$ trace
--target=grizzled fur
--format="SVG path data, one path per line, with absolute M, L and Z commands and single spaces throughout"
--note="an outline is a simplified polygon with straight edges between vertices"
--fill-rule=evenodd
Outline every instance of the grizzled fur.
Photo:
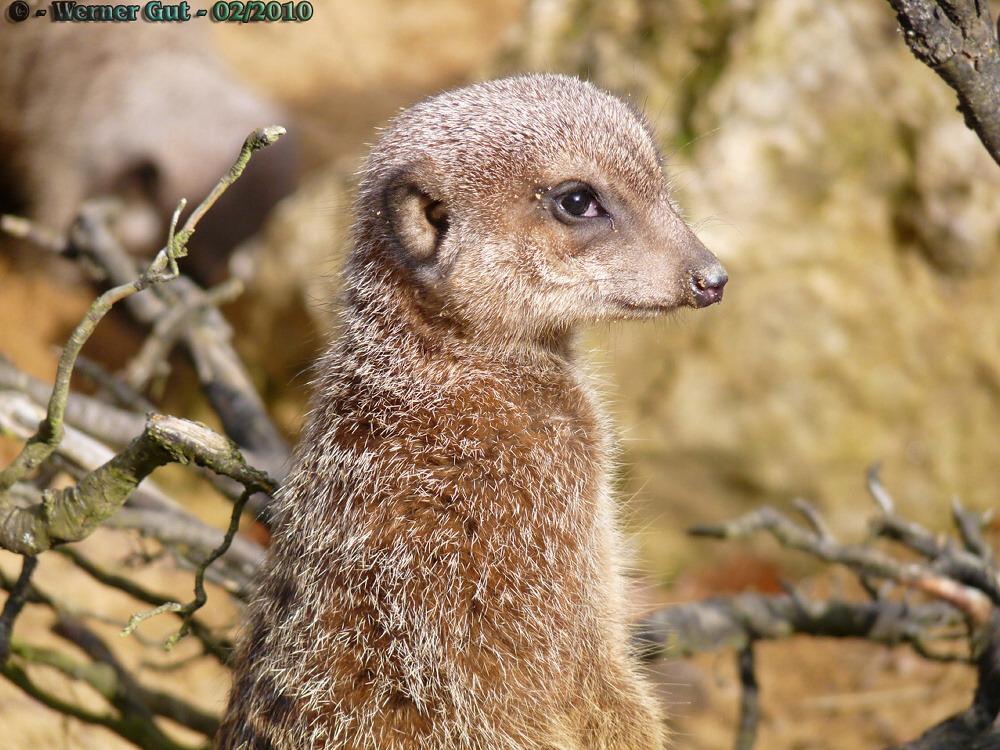
M 289 481 L 281 493 L 271 555 L 238 651 L 230 707 L 215 743 L 219 750 L 323 749 L 434 750 L 653 750 L 665 742 L 658 708 L 629 651 L 620 546 L 609 482 L 609 438 L 604 416 L 574 356 L 573 328 L 599 318 L 644 317 L 685 305 L 707 305 L 705 277 L 720 296 L 725 273 L 672 208 L 658 155 L 644 126 L 624 103 L 578 80 L 557 76 L 528 76 L 484 83 L 436 97 L 401 114 L 384 132 L 365 166 L 356 206 L 355 244 L 345 271 L 347 301 L 341 334 L 319 362 L 314 401 Z M 590 184 L 609 214 L 592 222 L 558 219 L 551 202 L 568 180 Z

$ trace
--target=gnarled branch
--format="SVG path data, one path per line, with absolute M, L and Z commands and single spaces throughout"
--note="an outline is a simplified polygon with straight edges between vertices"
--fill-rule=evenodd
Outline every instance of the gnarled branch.
M 1000 165 L 1000 47 L 986 0 L 888 0 L 896 13 L 907 43 L 916 57 L 934 70 L 958 95 L 959 107 L 968 126 L 975 131 L 994 160 Z

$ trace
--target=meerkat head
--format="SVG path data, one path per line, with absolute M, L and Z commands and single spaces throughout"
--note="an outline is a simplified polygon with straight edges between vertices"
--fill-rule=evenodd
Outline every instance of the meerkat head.
M 704 307 L 720 300 L 728 277 L 720 263 L 694 235 L 673 205 L 659 154 L 645 125 L 624 102 L 578 79 L 553 75 L 534 75 L 486 82 L 434 97 L 402 113 L 387 127 L 368 159 L 359 192 L 355 250 L 348 268 L 348 278 L 380 269 L 403 275 L 417 291 L 425 313 L 450 319 L 468 330 L 501 337 L 544 337 L 599 318 L 645 318 L 684 306 Z

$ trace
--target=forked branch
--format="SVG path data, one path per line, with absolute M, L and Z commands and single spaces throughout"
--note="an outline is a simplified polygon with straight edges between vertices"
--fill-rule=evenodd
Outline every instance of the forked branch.
M 755 734 L 758 694 L 751 648 L 754 641 L 797 633 L 860 637 L 889 644 L 910 643 L 926 658 L 956 658 L 954 650 L 940 651 L 929 647 L 934 640 L 954 641 L 956 625 L 965 623 L 970 659 L 978 670 L 978 685 L 971 707 L 939 724 L 898 750 L 1000 749 L 1000 577 L 994 553 L 981 534 L 988 518 L 953 504 L 953 519 L 958 530 L 957 540 L 946 540 L 896 513 L 895 504 L 873 469 L 869 475 L 869 490 L 880 512 L 871 520 L 869 540 L 860 544 L 841 544 L 829 533 L 819 511 L 803 502 L 796 504 L 806 523 L 798 523 L 772 508 L 763 507 L 727 523 L 692 528 L 693 535 L 739 540 L 758 532 L 770 533 L 782 546 L 804 551 L 824 561 L 842 564 L 855 573 L 873 598 L 867 602 L 809 602 L 796 593 L 781 597 L 743 596 L 675 607 L 660 613 L 646 632 L 650 640 L 668 643 L 671 637 L 687 644 L 691 650 L 701 650 L 705 643 L 724 644 L 737 650 L 744 693 L 738 748 L 750 748 Z M 916 604 L 886 597 L 869 582 L 875 577 L 927 595 L 932 601 Z M 879 539 L 890 540 L 922 558 L 917 561 L 900 559 L 875 545 Z

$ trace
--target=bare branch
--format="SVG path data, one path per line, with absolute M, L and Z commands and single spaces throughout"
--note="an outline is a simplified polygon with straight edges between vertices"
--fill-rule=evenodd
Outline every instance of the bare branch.
M 737 653 L 737 664 L 741 687 L 740 715 L 735 746 L 735 750 L 752 750 L 755 743 L 760 716 L 759 688 L 756 676 L 753 642 L 749 642 L 746 647 Z
M 12 658 L 0 663 L 0 673 L 28 694 L 55 710 L 86 722 L 104 726 L 139 746 L 151 750 L 185 750 L 185 746 L 175 742 L 161 731 L 152 720 L 152 714 L 168 717 L 183 725 L 207 734 L 214 730 L 217 720 L 179 699 L 143 688 L 130 677 L 99 638 L 81 625 L 70 620 L 52 598 L 38 590 L 33 583 L 25 587 L 25 599 L 51 607 L 59 617 L 53 631 L 77 645 L 93 659 L 93 663 L 82 663 L 58 651 L 31 647 L 18 641 L 12 641 Z M 108 700 L 120 713 L 98 713 L 69 702 L 37 685 L 30 677 L 24 666 L 29 664 L 42 665 L 55 669 L 71 679 L 84 682 Z M 8 581 L 0 575 L 5 587 L 12 588 Z
M 148 750 L 188 750 L 187 746 L 177 743 L 160 730 L 149 713 L 136 710 L 133 701 L 122 714 L 106 713 L 100 714 L 69 702 L 37 685 L 30 677 L 26 669 L 11 658 L 0 666 L 3 675 L 26 693 L 52 709 L 85 722 L 104 726 L 137 745 Z M 115 675 L 112 670 L 102 665 L 84 665 L 59 652 L 49 649 L 34 648 L 15 641 L 12 645 L 12 653 L 25 663 L 45 664 L 74 679 L 83 681 L 109 699 L 117 696 Z
M 946 600 L 962 610 L 973 623 L 983 626 L 993 606 L 990 598 L 981 591 L 948 578 L 957 569 L 962 568 L 961 561 L 952 557 L 942 560 L 934 569 L 917 563 L 904 563 L 872 547 L 855 545 L 842 545 L 795 524 L 773 508 L 762 507 L 725 524 L 698 526 L 689 530 L 694 535 L 731 539 L 744 538 L 758 531 L 768 531 L 785 547 L 805 551 L 827 562 L 841 563 L 857 573 L 884 578 L 919 589 L 933 596 Z M 978 567 L 968 573 L 983 573 Z M 948 568 L 940 573 L 942 567 Z
M 983 628 L 977 644 L 976 666 L 978 673 L 978 685 L 971 707 L 936 725 L 912 742 L 899 746 L 894 750 L 950 750 L 967 748 L 971 750 L 995 750 L 1000 747 L 1000 723 L 997 719 L 1000 714 L 1000 610 L 995 609 L 987 626 Z
M 96 664 L 105 665 L 112 669 L 115 677 L 112 686 L 113 692 L 109 701 L 124 715 L 156 715 L 163 716 L 209 737 L 213 736 L 219 725 L 218 717 L 204 712 L 184 701 L 159 691 L 149 689 L 137 682 L 118 660 L 104 642 L 92 631 L 79 622 L 60 618 L 53 627 L 53 631 L 85 652 Z
M 64 431 L 68 435 L 71 427 L 79 429 L 103 443 L 114 445 L 126 445 L 144 430 L 146 419 L 145 414 L 119 409 L 91 397 L 73 393 L 67 401 Z M 3 429 L 18 439 L 26 440 L 30 438 L 40 418 L 44 418 L 44 410 L 33 405 L 45 400 L 38 397 L 51 391 L 50 386 L 21 372 L 0 357 L 0 393 Z M 99 450 L 91 450 L 91 444 L 82 449 L 81 442 L 76 439 L 76 453 L 83 451 L 81 467 L 90 463 L 86 457 L 109 449 L 104 446 Z M 24 398 L 14 398 L 12 391 L 21 394 Z M 67 455 L 67 450 L 58 448 L 55 451 Z
M 8 659 L 14 622 L 27 601 L 27 594 L 31 576 L 37 566 L 37 558 L 32 556 L 23 556 L 22 570 L 7 599 L 0 614 L 0 665 Z
M 115 303 L 128 296 L 144 289 L 159 279 L 159 275 L 152 272 L 152 267 L 136 281 L 113 288 L 99 297 L 92 305 L 84 319 L 74 331 L 64 349 L 59 365 L 56 380 L 49 403 L 47 415 L 17 458 L 7 469 L 0 473 L 0 494 L 5 493 L 15 482 L 20 481 L 50 456 L 62 438 L 63 430 L 63 418 L 73 366 L 78 353 L 97 325 Z
M 130 579 L 110 573 L 81 555 L 71 547 L 63 547 L 57 551 L 71 560 L 83 571 L 102 584 L 119 590 L 140 601 L 157 607 L 172 602 L 169 598 L 149 591 Z M 227 662 L 231 653 L 232 645 L 228 640 L 214 635 L 211 628 L 197 618 L 192 616 L 189 621 L 191 631 L 201 642 L 205 652 L 223 663 Z M 51 597 L 38 590 L 34 587 L 40 602 L 44 603 L 63 614 Z
M 982 532 L 989 520 L 982 514 L 971 512 L 965 509 L 956 496 L 952 502 L 952 516 L 966 549 L 980 559 L 986 561 L 993 561 L 993 552 L 983 538 Z
M 130 308 L 140 321 L 153 326 L 164 313 L 164 301 L 152 295 L 130 296 L 140 288 L 175 277 L 176 259 L 186 255 L 186 244 L 201 217 L 229 185 L 238 178 L 253 152 L 273 142 L 285 132 L 280 126 L 271 126 L 256 131 L 247 138 L 236 162 L 203 202 L 190 214 L 182 230 L 171 235 L 171 241 L 156 257 L 146 272 L 137 281 L 134 262 L 121 250 L 108 228 L 108 207 L 100 202 L 85 203 L 63 254 L 84 256 L 102 269 L 115 288 L 101 296 L 66 347 L 50 406 L 50 417 L 40 425 L 38 435 L 26 445 L 21 457 L 0 476 L 0 494 L 50 456 L 62 430 L 62 411 L 69 385 L 69 376 L 77 353 L 97 322 L 116 300 L 130 297 Z M 195 362 L 205 392 L 222 418 L 227 433 L 254 454 L 254 463 L 279 475 L 290 453 L 282 437 L 270 421 L 249 377 L 229 343 L 232 330 L 217 311 L 206 309 L 200 325 L 185 333 L 185 340 Z M 176 281 L 178 293 L 161 292 L 169 299 L 187 298 L 189 306 L 210 308 L 211 302 L 204 299 L 204 292 L 186 278 L 180 276 Z M 23 233 L 26 228 L 15 220 L 12 228 Z
M 181 231 L 182 243 L 186 243 L 188 237 L 193 233 L 198 222 L 229 186 L 239 178 L 253 153 L 274 143 L 287 132 L 282 126 L 273 125 L 257 129 L 247 136 L 236 161 L 227 174 L 217 184 L 210 193 L 192 213 L 189 217 Z
M 208 554 L 222 543 L 224 533 L 199 520 L 159 489 L 149 478 L 139 484 L 126 501 L 126 506 L 105 521 L 105 525 L 116 528 L 133 529 L 162 543 L 183 563 L 194 569 Z M 247 599 L 253 588 L 253 574 L 263 558 L 263 550 L 258 544 L 238 536 L 230 548 L 219 562 L 207 571 L 207 579 L 225 588 L 239 598 Z M 57 449 L 57 455 L 65 456 L 85 473 L 93 471 L 116 456 L 112 450 L 67 425 L 63 439 Z M 0 392 L 0 430 L 23 440 L 31 433 L 31 425 L 37 424 L 42 410 L 23 395 Z M 16 503 L 21 507 L 40 502 L 40 496 Z M 209 477 L 221 477 L 211 471 Z M 225 478 L 239 487 L 239 483 Z
M 129 500 L 142 480 L 157 467 L 172 462 L 196 465 L 234 479 L 244 487 L 224 538 L 183 514 L 164 497 L 123 513 L 118 523 L 132 523 L 173 538 L 174 548 L 196 549 L 195 599 L 187 605 L 175 605 L 76 557 L 75 563 L 103 582 L 160 605 L 171 605 L 182 619 L 181 629 L 168 646 L 190 630 L 200 638 L 206 650 L 223 659 L 227 650 L 193 614 L 206 602 L 205 579 L 223 574 L 230 589 L 246 594 L 251 571 L 260 564 L 261 550 L 247 541 L 233 545 L 243 507 L 253 493 L 274 492 L 275 481 L 248 465 L 233 442 L 196 423 L 155 414 L 142 421 L 136 414 L 113 409 L 93 399 L 69 398 L 69 384 L 80 350 L 104 315 L 121 299 L 143 300 L 134 307 L 149 312 L 164 308 L 163 299 L 176 306 L 175 318 L 157 328 L 138 365 L 165 355 L 187 318 L 198 317 L 205 328 L 223 319 L 211 307 L 232 290 L 230 285 L 206 294 L 191 285 L 186 293 L 131 296 L 178 276 L 177 259 L 186 255 L 186 244 L 202 215 L 241 173 L 252 152 L 275 139 L 285 131 L 277 127 L 255 132 L 247 140 L 236 164 L 188 219 L 181 231 L 175 230 L 184 201 L 174 213 L 167 245 L 137 279 L 132 261 L 110 253 L 112 270 L 105 269 L 113 287 L 94 302 L 62 351 L 52 393 L 8 367 L 0 367 L 0 380 L 7 379 L 1 419 L 5 430 L 17 434 L 25 424 L 31 425 L 22 453 L 0 475 L 0 546 L 29 556 L 88 535 Z M 155 750 L 182 749 L 155 724 L 155 715 L 163 715 L 208 735 L 214 732 L 218 720 L 171 696 L 145 689 L 129 675 L 102 641 L 83 625 L 63 619 L 56 631 L 88 654 L 94 662 L 85 665 L 56 651 L 33 648 L 7 637 L 17 613 L 30 598 L 60 611 L 55 602 L 32 587 L 28 579 L 35 559 L 28 556 L 17 584 L 0 575 L 10 594 L 0 620 L 0 649 L 11 643 L 15 657 L 0 662 L 1 673 L 28 694 L 67 715 L 105 726 L 138 745 Z M 106 458 L 70 488 L 44 491 L 39 496 L 24 492 L 27 478 L 35 471 L 35 481 L 49 483 L 57 450 L 74 422 L 83 423 L 109 441 L 129 443 L 120 453 Z M 98 207 L 88 206 L 66 243 L 27 223 L 5 218 L 3 228 L 40 241 L 57 253 L 87 257 L 80 247 L 115 245 Z M 98 713 L 59 698 L 36 684 L 25 664 L 46 665 L 99 691 L 118 712 Z M 236 372 L 228 381 L 252 396 L 226 394 L 230 402 L 251 403 L 251 415 L 264 423 L 283 462 L 288 450 L 269 421 L 237 357 L 224 354 L 219 359 Z M 77 432 L 77 458 L 92 465 L 108 450 Z M 194 358 L 203 382 L 218 377 L 212 361 L 213 334 L 201 333 L 210 342 L 205 359 Z M 40 420 L 30 396 L 49 402 L 47 410 Z M 119 416 L 116 435 L 109 435 L 107 415 Z M 238 409 L 219 412 L 238 424 Z M 220 334 L 228 347 L 229 328 L 222 322 Z M 225 555 L 225 567 L 209 567 Z M 80 445 L 92 451 L 85 458 Z
M 819 621 L 801 620 L 801 613 L 812 614 L 813 605 L 794 593 L 787 598 L 739 597 L 676 607 L 658 614 L 655 623 L 646 623 L 644 635 L 648 641 L 699 650 L 706 645 L 727 645 L 745 652 L 755 640 L 806 632 L 818 622 L 820 630 L 813 635 L 845 635 L 857 628 L 855 635 L 878 642 L 885 636 L 877 631 L 888 624 L 894 641 L 911 643 L 919 653 L 934 659 L 955 658 L 954 652 L 935 651 L 929 646 L 934 639 L 944 642 L 951 636 L 959 614 L 968 628 L 971 655 L 978 672 L 978 685 L 971 707 L 932 728 L 915 741 L 902 746 L 898 750 L 949 750 L 953 748 L 996 750 L 1000 747 L 1000 585 L 996 562 L 980 534 L 984 517 L 965 512 L 957 503 L 952 510 L 962 544 L 936 536 L 918 524 L 898 517 L 874 470 L 869 475 L 869 488 L 882 513 L 871 522 L 871 542 L 885 536 L 920 554 L 926 562 L 902 562 L 869 545 L 843 545 L 830 538 L 815 510 L 806 512 L 811 529 L 795 524 L 774 509 L 764 507 L 725 524 L 693 528 L 693 533 L 724 538 L 743 538 L 757 531 L 768 531 L 784 546 L 808 552 L 828 562 L 842 563 L 860 576 L 863 584 L 868 575 L 905 585 L 939 601 L 918 606 L 881 597 L 862 604 L 818 603 Z M 740 661 L 745 686 L 744 713 L 755 708 L 748 695 L 755 696 L 750 664 Z M 912 616 L 920 609 L 922 617 L 931 611 L 927 607 L 937 607 L 941 619 L 915 622 Z M 832 621 L 827 615 L 845 606 L 849 608 Z M 749 747 L 742 731 L 736 747 Z
M 799 498 L 793 502 L 793 506 L 804 516 L 819 538 L 827 542 L 831 542 L 835 539 L 830 532 L 822 516 L 816 507 L 803 498 Z
M 180 337 L 193 361 L 203 391 L 222 421 L 224 430 L 245 451 L 249 462 L 280 479 L 285 471 L 290 453 L 288 445 L 272 422 L 254 385 L 231 343 L 232 328 L 221 314 L 205 297 L 206 293 L 187 277 L 180 276 L 167 287 L 155 287 L 156 295 L 132 297 L 127 300 L 128 310 L 137 321 L 151 327 L 170 315 L 171 309 L 177 306 L 198 311 Z M 108 228 L 108 208 L 98 203 L 84 205 L 72 239 L 75 252 L 91 261 L 105 272 L 112 284 L 134 277 L 136 271 L 132 260 L 119 245 Z M 262 501 L 254 499 L 249 508 L 256 516 L 266 516 L 266 510 Z
M 119 511 L 105 522 L 105 526 L 123 529 L 133 529 L 145 536 L 155 539 L 177 555 L 177 559 L 193 569 L 197 569 L 212 552 L 224 543 L 224 533 L 187 514 L 164 512 L 149 508 L 126 508 Z M 237 598 L 246 601 L 253 592 L 255 585 L 254 575 L 264 560 L 265 552 L 261 546 L 243 537 L 238 536 L 223 556 L 206 571 L 206 577 L 213 583 L 222 587 Z
M 244 506 L 252 493 L 252 489 L 248 489 L 235 503 L 229 526 L 222 544 L 196 569 L 195 584 L 195 599 L 186 604 L 171 602 L 161 605 L 153 610 L 132 616 L 127 627 L 122 631 L 122 635 L 128 635 L 143 621 L 153 616 L 166 612 L 182 614 L 182 624 L 180 629 L 166 641 L 165 647 L 168 651 L 181 639 L 187 635 L 190 629 L 192 615 L 207 602 L 207 594 L 204 587 L 205 570 L 229 548 L 237 531 Z
M 145 414 L 156 409 L 152 403 L 106 370 L 98 363 L 92 361 L 81 355 L 77 361 L 77 372 L 92 381 L 105 391 L 117 404 L 136 413 Z
M 949 633 L 962 625 L 962 619 L 956 610 L 942 603 L 911 605 L 896 601 L 862 602 L 811 600 L 798 593 L 772 596 L 748 593 L 730 597 L 716 598 L 663 608 L 644 620 L 637 635 L 647 659 L 662 655 L 677 658 L 725 648 L 743 651 L 752 641 L 782 639 L 796 634 L 835 638 L 859 638 L 889 646 L 904 644 L 922 645 L 935 633 Z
M 99 468 L 84 477 L 77 485 L 61 490 L 45 490 L 41 504 L 22 509 L 5 496 L 0 496 L 0 546 L 21 554 L 37 554 L 57 544 L 83 539 L 124 504 L 139 483 L 156 468 L 172 462 L 194 463 L 233 478 L 254 491 L 273 492 L 276 485 L 268 476 L 247 466 L 235 444 L 202 425 L 172 417 L 153 414 L 148 419 L 145 431 L 124 450 Z
M 41 248 L 58 255 L 66 253 L 69 243 L 65 236 L 48 228 L 21 217 L 5 214 L 0 217 L 0 230 L 12 237 L 26 241 L 37 247 Z
M 959 107 L 969 128 L 975 131 L 994 160 L 1000 163 L 1000 49 L 987 2 L 983 0 L 888 0 L 896 14 L 908 45 L 916 57 L 931 68 L 958 94 Z
M 881 483 L 879 476 L 881 467 L 879 463 L 875 463 L 869 469 L 867 475 L 867 487 L 872 498 L 878 506 L 884 515 L 892 515 L 895 511 L 895 504 L 892 498 Z
M 67 425 L 64 430 L 64 437 L 53 455 L 63 457 L 71 466 L 64 467 L 78 477 L 95 470 L 115 457 L 115 451 L 72 426 Z M 27 440 L 45 411 L 28 397 L 19 393 L 0 391 L 0 432 L 16 439 Z M 181 506 L 168 496 L 150 480 L 142 483 L 128 499 L 129 504 L 138 507 L 148 507 L 162 510 L 171 509 L 182 513 Z M 147 418 L 143 417 L 136 430 L 123 441 L 125 445 L 144 431 Z
M 201 298 L 186 299 L 172 308 L 157 322 L 138 353 L 128 365 L 121 377 L 132 389 L 139 391 L 144 390 L 152 378 L 158 374 L 157 369 L 165 363 L 170 352 L 198 314 L 202 313 L 208 306 L 218 306 L 235 298 L 244 291 L 242 282 L 237 279 L 231 279 L 208 291 Z

